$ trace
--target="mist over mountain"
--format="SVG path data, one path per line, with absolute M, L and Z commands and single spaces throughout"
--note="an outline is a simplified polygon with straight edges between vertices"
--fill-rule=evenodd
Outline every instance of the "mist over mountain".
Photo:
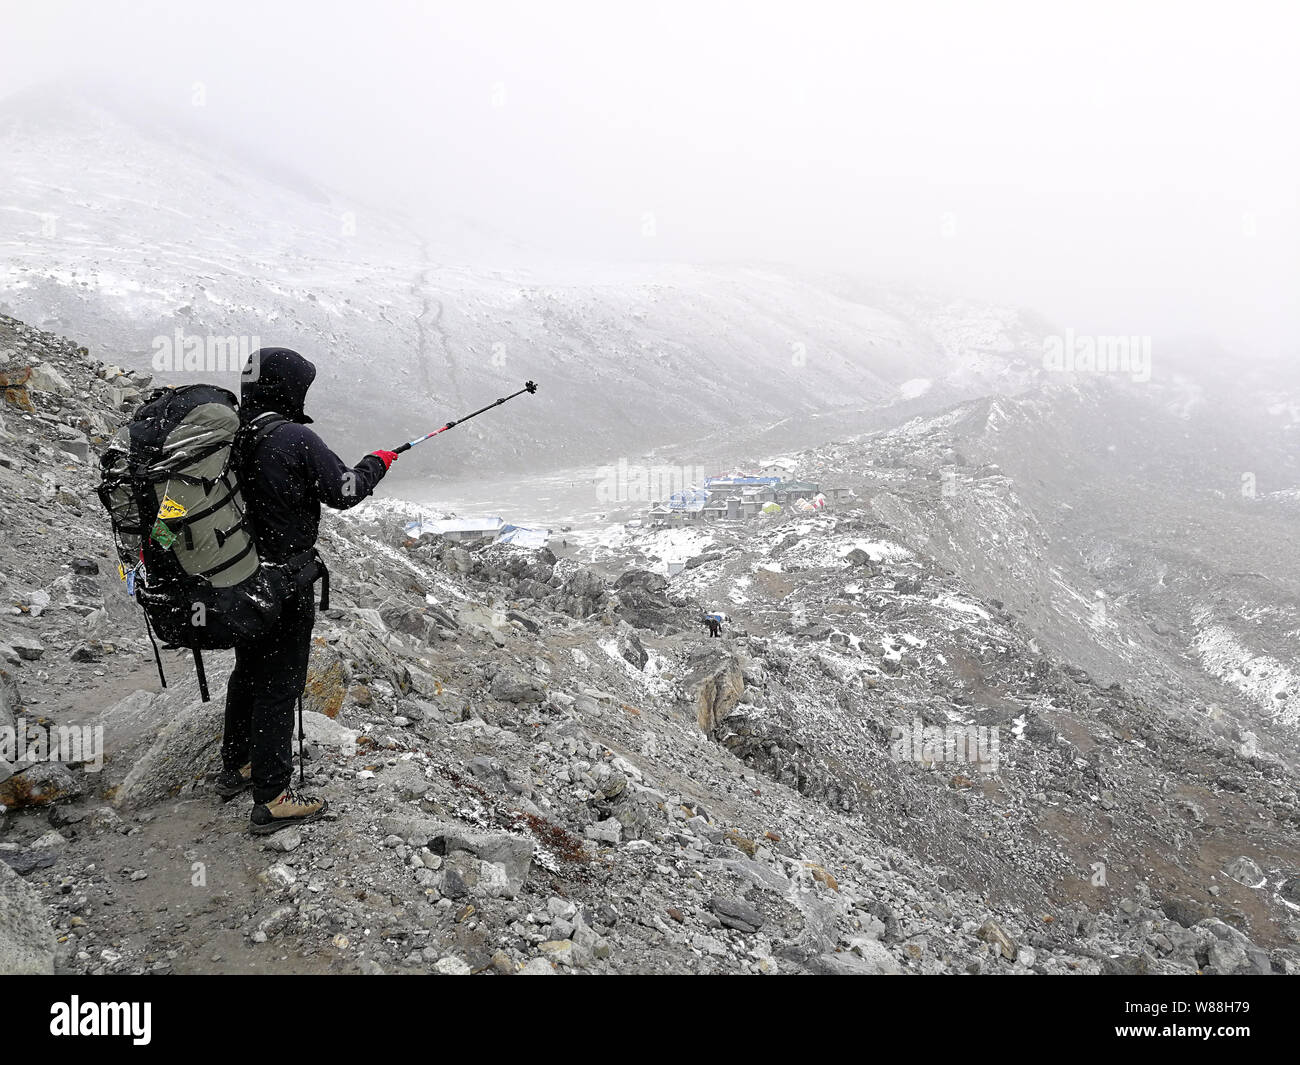
M 86 8 L 53 2 L 20 14 L 27 41 L 0 76 L 0 742 L 0 967 L 25 972 L 495 973 L 1300 974 L 1300 449 L 1300 225 L 1295 196 L 1300 146 L 1280 131 L 1300 103 L 1285 36 L 1269 18 L 1124 8 L 1073 15 L 968 9 L 665 5 L 651 18 L 623 8 L 407 5 Z M 238 385 L 257 347 L 295 348 L 318 368 L 305 407 L 326 446 L 379 482 L 374 497 L 311 526 L 335 582 L 303 636 L 308 750 L 297 777 L 329 799 L 331 815 L 261 844 L 244 810 L 212 799 L 229 781 L 221 705 L 201 700 L 187 651 L 156 647 L 137 610 L 194 540 L 194 511 L 214 525 L 215 558 L 253 515 L 216 523 L 238 493 L 215 496 L 246 437 L 224 407 L 225 443 L 148 468 L 194 496 L 133 494 L 144 542 L 127 550 L 97 497 L 105 454 L 137 477 L 145 445 L 118 435 L 160 386 Z M 59 727 L 101 730 L 99 760 L 18 754 Z M 398 457 L 386 451 L 522 388 L 539 387 Z M 195 861 L 229 878 L 197 904 L 188 877 Z M 210 654 L 214 696 L 232 665 L 229 640 Z M 223 477 L 180 475 L 211 458 Z
M 352 447 L 399 442 L 536 378 L 542 385 L 539 402 L 512 407 L 507 419 L 472 424 L 440 446 L 436 469 L 460 472 L 486 458 L 536 470 L 635 453 L 668 442 L 721 430 L 743 441 L 771 422 L 846 412 L 935 409 L 954 399 L 1024 387 L 1038 372 L 1041 324 L 1018 311 L 767 265 L 615 264 L 558 259 L 465 229 L 431 238 L 410 218 L 360 203 L 244 154 L 213 150 L 160 121 L 150 123 L 64 92 L 32 93 L 10 102 L 0 119 L 6 202 L 0 212 L 4 304 L 14 313 L 102 344 L 125 366 L 163 370 L 174 365 L 176 333 L 295 347 L 319 363 L 313 415 Z

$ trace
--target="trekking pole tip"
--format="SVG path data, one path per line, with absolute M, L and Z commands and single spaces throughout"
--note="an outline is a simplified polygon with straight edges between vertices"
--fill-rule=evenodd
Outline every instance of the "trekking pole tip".
M 537 390 L 537 386 L 536 383 L 530 380 L 525 382 L 525 388 L 530 394 L 534 394 Z

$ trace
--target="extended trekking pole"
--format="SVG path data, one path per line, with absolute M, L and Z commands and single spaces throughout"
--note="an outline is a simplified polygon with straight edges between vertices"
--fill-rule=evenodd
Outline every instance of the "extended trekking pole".
M 403 453 L 418 444 L 452 428 L 457 425 L 525 393 L 534 394 L 538 386 L 532 381 L 527 381 L 522 389 L 508 396 L 499 398 L 492 403 L 476 411 L 457 420 L 451 421 L 442 427 L 423 436 L 405 443 L 394 449 L 397 454 Z

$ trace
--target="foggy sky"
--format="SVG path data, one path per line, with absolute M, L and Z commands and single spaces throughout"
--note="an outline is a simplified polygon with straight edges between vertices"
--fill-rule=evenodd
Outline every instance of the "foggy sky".
M 114 79 L 196 123 L 226 127 L 325 184 L 436 219 L 464 215 L 558 255 L 576 258 L 795 263 L 806 268 L 916 281 L 1040 310 L 1076 332 L 1188 336 L 1208 332 L 1237 355 L 1294 353 L 1300 256 L 1296 210 L 1300 165 L 1295 129 L 1300 93 L 1286 4 L 726 4 L 428 3 L 54 2 L 5 4 L 9 39 L 0 93 L 68 77 Z M 203 83 L 207 107 L 190 107 L 195 83 Z

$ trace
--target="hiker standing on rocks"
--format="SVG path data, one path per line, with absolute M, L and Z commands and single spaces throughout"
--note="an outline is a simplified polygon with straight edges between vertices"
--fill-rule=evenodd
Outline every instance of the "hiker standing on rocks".
M 241 384 L 241 432 L 245 441 L 238 456 L 242 491 L 261 560 L 297 574 L 293 589 L 284 599 L 279 620 L 269 636 L 254 644 L 235 647 L 235 665 L 228 682 L 219 794 L 227 801 L 252 786 L 254 804 L 250 826 L 254 834 L 266 834 L 320 817 L 328 806 L 324 800 L 298 793 L 291 787 L 293 712 L 305 686 L 316 607 L 313 588 L 316 579 L 323 580 L 322 605 L 328 601 L 328 574 L 316 551 L 322 503 L 338 510 L 350 508 L 369 496 L 398 455 L 382 449 L 367 456 L 354 468 L 347 467 L 307 425 L 313 420 L 304 413 L 306 394 L 317 372 L 312 362 L 286 348 L 264 348 L 252 354 Z
M 709 630 L 710 638 L 719 638 L 722 622 L 722 617 L 717 614 L 707 614 L 703 616 L 703 622 Z

